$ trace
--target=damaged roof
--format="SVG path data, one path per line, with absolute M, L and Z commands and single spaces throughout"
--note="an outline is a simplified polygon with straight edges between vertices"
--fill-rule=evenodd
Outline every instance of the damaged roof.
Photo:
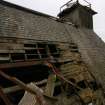
M 78 28 L 71 24 L 67 24 L 66 22 L 58 21 L 54 18 L 52 16 L 46 15 L 42 13 L 27 9 L 20 6 L 15 5 L 2 0 L 1 2 L 0 0 L 0 35 L 1 39 L 0 40 L 1 43 L 12 43 L 10 42 L 17 43 L 21 43 L 25 42 L 26 38 L 28 40 L 39 41 L 37 40 L 44 41 L 60 42 L 71 43 L 72 41 L 75 42 L 78 46 L 79 50 L 84 61 L 90 69 L 90 70 L 95 76 L 103 85 L 105 89 L 105 86 L 105 45 L 104 43 L 96 34 L 92 29 L 83 28 L 79 27 Z M 61 15 L 68 12 L 70 10 L 68 9 L 73 10 L 76 6 L 74 3 L 71 7 L 59 14 Z M 2 40 L 2 38 L 11 38 L 11 39 L 7 40 Z M 18 39 L 23 39 L 23 40 L 19 42 L 15 40 Z M 15 38 L 17 39 L 11 41 L 12 37 L 13 38 Z M 92 11 L 92 15 L 93 14 L 96 12 Z M 0 46 L 1 49 L 4 49 L 2 48 L 4 47 Z

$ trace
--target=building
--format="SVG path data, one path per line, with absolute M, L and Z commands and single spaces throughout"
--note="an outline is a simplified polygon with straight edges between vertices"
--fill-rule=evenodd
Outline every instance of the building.
M 0 69 L 4 72 L 9 75 L 14 76 L 25 83 L 28 83 L 34 81 L 36 82 L 41 81 L 44 79 L 48 79 L 46 87 L 45 91 L 45 95 L 51 98 L 51 100 L 57 100 L 53 97 L 58 97 L 58 103 L 56 104 L 63 105 L 69 105 L 73 102 L 79 98 L 81 99 L 75 102 L 82 103 L 80 102 L 87 104 L 92 103 L 93 96 L 99 97 L 102 96 L 101 100 L 102 101 L 104 96 L 100 92 L 104 93 L 105 85 L 105 71 L 104 73 L 105 67 L 105 44 L 96 34 L 93 29 L 93 21 L 92 16 L 97 13 L 90 8 L 92 7 L 82 5 L 78 2 L 69 2 L 62 7 L 67 5 L 66 9 L 64 9 L 58 14 L 58 18 L 53 17 L 42 13 L 25 8 L 2 0 L 0 2 Z M 13 88 L 14 84 L 10 80 L 4 79 L 2 73 L 0 79 L 0 84 L 3 88 L 4 93 L 8 94 L 12 97 L 10 100 L 14 102 L 17 105 L 21 97 L 24 92 L 17 92 L 13 92 Z M 56 78 L 55 75 L 63 79 L 64 83 L 62 83 L 57 77 L 57 84 L 52 79 Z M 49 69 L 54 68 L 59 70 L 55 71 L 55 74 Z M 67 94 L 65 95 L 60 91 L 66 91 Z M 60 71 L 61 77 L 57 75 L 58 71 Z M 95 104 L 98 98 L 95 98 Z M 59 100 L 63 100 L 60 104 Z M 79 97 L 75 96 L 78 93 Z M 102 104 L 104 105 L 104 102 L 99 103 Z M 65 98 L 67 96 L 70 98 Z M 19 98 L 14 98 L 14 96 Z

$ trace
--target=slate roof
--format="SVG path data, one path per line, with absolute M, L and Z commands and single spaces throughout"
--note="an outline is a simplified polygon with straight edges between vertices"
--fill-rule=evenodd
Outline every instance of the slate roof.
M 54 19 L 54 17 L 47 14 L 36 11 L 22 6 L 20 6 L 16 4 L 3 0 L 1 0 L 0 3 L 4 5 L 12 7 L 17 9 L 20 10 L 24 11 L 35 14 L 42 16 L 49 17 L 53 17 Z
M 105 44 L 96 34 L 92 29 L 81 28 L 77 28 L 75 27 L 71 24 L 64 23 L 52 18 L 51 16 L 47 15 L 31 10 L 6 2 L 2 1 L 0 1 L 0 38 L 7 37 L 21 38 L 26 39 L 41 40 L 59 42 L 64 42 L 69 43 L 72 41 L 74 41 L 78 46 L 80 52 L 84 61 L 85 61 L 87 65 L 90 69 L 89 69 L 102 84 L 104 84 L 103 85 L 105 89 Z M 4 40 L 0 40 L 1 43 Z

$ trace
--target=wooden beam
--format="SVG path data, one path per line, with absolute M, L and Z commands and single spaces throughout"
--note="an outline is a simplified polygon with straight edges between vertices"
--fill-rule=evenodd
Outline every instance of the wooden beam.
M 44 64 L 45 61 L 48 60 L 50 61 L 50 59 L 38 59 L 40 60 L 35 60 L 21 61 L 12 63 L 8 63 L 0 64 L 0 69 L 4 70 L 8 70 L 10 68 L 16 68 L 23 67 L 34 66 L 40 64 Z M 55 63 L 64 63 L 62 62 L 58 62 L 60 61 L 56 62 L 52 62 Z
M 8 75 L 0 70 L 0 76 L 1 76 L 10 81 L 16 84 L 24 90 L 30 92 L 32 94 L 36 95 L 36 91 L 30 87 L 29 88 L 26 84 L 15 77 L 12 77 Z M 43 94 L 45 97 L 56 100 L 58 99 L 45 95 L 47 94 Z
M 4 93 L 8 94 L 11 93 L 22 90 L 22 88 L 17 85 L 15 86 L 14 86 L 6 88 L 3 89 Z M 40 86 L 38 85 L 42 85 L 46 83 L 47 83 L 47 79 L 37 82 L 33 82 L 35 85 Z M 29 83 L 30 84 L 25 84 L 27 85 L 31 84 Z
M 13 93 L 18 91 L 23 90 L 22 88 L 17 85 L 16 86 L 6 87 L 8 88 L 3 88 L 3 92 L 6 94 Z M 38 86 L 42 85 L 47 83 L 47 79 L 37 82 L 31 82 Z M 62 83 L 58 82 L 54 84 L 56 85 L 54 86 L 57 86 L 62 85 L 60 84 Z M 29 84 L 30 84 L 30 83 L 29 82 Z M 27 83 L 27 85 L 28 85 L 28 84 Z
M 13 105 L 7 97 L 5 93 L 4 93 L 2 88 L 0 86 L 0 96 L 3 101 L 4 101 L 5 105 Z
M 10 63 L 0 64 L 0 69 L 4 69 L 2 70 L 6 69 L 6 70 L 10 68 L 14 68 L 23 67 L 31 66 L 35 65 L 40 64 L 43 62 L 41 61 L 37 61 L 33 60 L 35 61 L 26 61 L 22 62 Z
M 46 85 L 45 93 L 47 96 L 51 96 L 52 97 L 54 92 L 55 84 L 55 75 L 54 74 L 50 74 L 48 78 L 47 87 Z
M 8 75 L 0 70 L 0 76 L 1 76 L 10 81 L 18 85 L 20 85 L 18 86 L 29 92 L 32 94 L 36 95 L 36 91 L 33 90 L 35 89 L 32 89 L 26 85 L 26 84 L 15 77 L 12 77 Z

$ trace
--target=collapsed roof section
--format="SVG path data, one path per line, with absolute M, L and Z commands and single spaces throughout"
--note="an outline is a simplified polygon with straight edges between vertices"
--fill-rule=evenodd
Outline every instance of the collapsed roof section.
M 92 28 L 92 23 L 91 25 L 87 22 L 93 22 L 89 12 L 88 16 L 91 18 L 83 18 L 79 18 L 83 15 L 78 15 L 76 21 L 70 21 L 72 15 L 70 15 L 69 21 L 64 21 L 68 18 L 63 19 L 59 18 L 55 18 L 38 12 L 32 11 L 22 7 L 3 1 L 0 1 L 0 70 L 0 85 L 5 88 L 0 88 L 0 92 L 2 100 L 9 105 L 5 93 L 9 96 L 11 101 L 12 101 L 16 104 L 18 104 L 24 93 L 24 91 L 19 91 L 23 89 L 23 90 L 36 94 L 36 90 L 35 92 L 32 88 L 30 89 L 26 84 L 30 82 L 38 82 L 39 87 L 45 92 L 44 96 L 52 100 L 57 104 L 63 105 L 68 104 L 65 101 L 72 104 L 73 102 L 82 103 L 88 104 L 92 102 L 93 95 L 95 98 L 94 101 L 96 103 L 100 96 L 101 97 L 101 105 L 103 102 L 103 89 L 105 89 L 104 85 L 105 77 L 104 78 L 105 72 L 104 73 L 105 65 L 105 45 L 102 41 L 94 32 Z M 88 13 L 87 8 L 85 12 L 83 6 L 76 11 L 72 14 L 79 13 L 82 9 L 82 13 Z M 79 19 L 84 21 L 78 21 L 80 24 L 75 23 Z M 11 78 L 12 75 L 18 78 Z M 72 16 L 76 19 L 75 15 Z M 45 81 L 39 81 L 45 79 Z M 16 98 L 18 95 L 19 99 Z M 95 96 L 99 96 L 96 98 Z M 86 17 L 87 15 L 84 15 Z M 27 96 L 27 94 L 24 95 Z

